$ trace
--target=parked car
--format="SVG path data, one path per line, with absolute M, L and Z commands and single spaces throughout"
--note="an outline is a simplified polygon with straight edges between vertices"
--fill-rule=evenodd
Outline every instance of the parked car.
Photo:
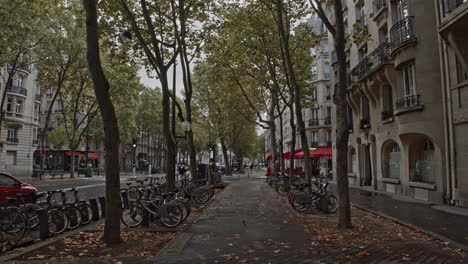
M 8 197 L 12 198 L 16 198 L 16 194 L 21 194 L 25 195 L 26 199 L 32 199 L 32 194 L 37 194 L 37 189 L 30 184 L 24 183 L 12 176 L 6 173 L 0 172 L 0 206 L 9 203 L 6 199 Z M 27 203 L 31 200 L 26 200 Z

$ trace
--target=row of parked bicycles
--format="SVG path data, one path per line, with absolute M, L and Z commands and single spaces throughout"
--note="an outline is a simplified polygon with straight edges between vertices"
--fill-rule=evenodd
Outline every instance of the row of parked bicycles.
M 338 205 L 336 196 L 332 192 L 328 191 L 328 178 L 316 176 L 311 185 L 305 183 L 301 177 L 297 176 L 292 176 L 294 178 L 289 178 L 290 176 L 277 176 L 269 176 L 266 180 L 269 185 L 274 188 L 279 195 L 287 198 L 292 208 L 299 212 L 304 212 L 312 208 L 320 210 L 326 213 L 335 213 L 337 209 Z
M 17 244 L 25 235 L 29 231 L 34 231 L 38 230 L 40 222 L 40 215 L 41 211 L 48 222 L 49 234 L 59 234 L 67 230 L 75 229 L 82 225 L 89 224 L 93 219 L 93 211 L 89 203 L 79 198 L 77 189 L 72 188 L 65 190 L 58 190 L 39 193 L 26 196 L 21 194 L 16 194 L 16 197 L 7 197 L 7 202 L 11 205 L 0 208 L 0 243 Z
M 190 200 L 200 204 L 205 204 L 213 197 L 214 191 L 212 187 L 206 184 L 206 180 L 184 179 L 179 181 L 176 188 L 170 192 L 165 192 L 165 185 L 159 182 L 161 178 L 153 178 L 149 177 L 143 180 L 139 180 L 134 183 L 127 183 L 127 188 L 121 192 L 122 196 L 123 206 L 121 220 L 124 225 L 128 227 L 136 227 L 142 225 L 146 219 L 147 221 L 159 224 L 165 227 L 173 228 L 178 226 L 187 219 L 191 211 L 191 207 Z
M 0 208 L 0 251 L 4 248 L 17 245 L 28 232 L 38 231 L 42 221 L 47 221 L 49 237 L 89 224 L 95 218 L 95 213 L 99 214 L 99 209 L 95 199 L 87 200 L 80 200 L 78 189 L 72 188 L 70 189 L 50 191 L 27 196 L 19 194 L 14 197 L 7 197 L 9 205 Z M 170 192 L 166 192 L 165 177 L 149 177 L 142 180 L 127 183 L 127 187 L 121 189 L 122 208 L 121 221 L 124 226 L 131 227 L 136 227 L 142 224 L 145 220 L 158 223 L 165 227 L 172 228 L 179 225 L 189 217 L 191 208 L 191 201 L 200 204 L 206 203 L 214 196 L 214 190 L 203 180 L 185 179 L 178 182 L 177 188 Z M 100 202 L 101 216 L 104 216 L 105 203 Z M 90 200 L 95 200 L 94 209 Z

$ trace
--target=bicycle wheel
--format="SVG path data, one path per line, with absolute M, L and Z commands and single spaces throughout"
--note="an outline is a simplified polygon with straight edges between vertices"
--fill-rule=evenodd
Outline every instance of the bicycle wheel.
M 162 207 L 160 211 L 163 211 L 159 214 L 160 218 L 160 222 L 166 227 L 170 228 L 174 228 L 178 226 L 182 221 L 183 217 L 183 214 L 181 210 L 178 206 L 171 204 L 167 204 Z
M 0 216 L 0 223 L 3 235 L 3 240 L 10 244 L 15 245 L 24 237 L 27 227 L 27 223 L 25 215 L 17 208 L 8 208 L 5 213 Z
M 335 213 L 338 207 L 338 201 L 336 197 L 332 194 L 328 194 L 326 197 L 328 205 L 328 209 L 329 213 Z
M 68 219 L 68 223 L 67 228 L 70 229 L 75 229 L 81 225 L 81 214 L 80 210 L 76 207 L 72 206 L 70 206 L 63 209 Z
M 276 189 L 277 193 L 282 197 L 286 197 L 288 194 L 289 190 L 289 186 L 286 185 L 288 184 L 282 183 L 284 184 L 279 184 Z
M 127 227 L 135 227 L 139 226 L 143 222 L 144 214 L 144 213 L 141 207 L 136 205 L 129 205 L 131 206 L 122 209 L 121 216 L 121 222 Z
M 42 209 L 42 207 L 36 204 L 25 204 L 23 208 L 22 206 L 23 213 L 25 214 L 27 227 L 30 230 L 35 230 L 39 225 L 39 219 L 37 214 L 37 210 Z
M 294 209 L 299 212 L 304 212 L 308 210 L 309 208 L 308 198 L 303 195 L 296 195 L 292 200 L 291 204 L 293 208 Z
M 82 202 L 78 204 L 78 209 L 80 210 L 81 216 L 81 225 L 86 225 L 90 223 L 93 219 L 93 212 L 92 208 L 89 204 L 85 202 Z
M 62 211 L 57 209 L 53 209 L 47 213 L 49 226 L 49 233 L 53 235 L 55 234 L 59 234 L 65 231 L 68 226 L 68 220 L 67 215 Z

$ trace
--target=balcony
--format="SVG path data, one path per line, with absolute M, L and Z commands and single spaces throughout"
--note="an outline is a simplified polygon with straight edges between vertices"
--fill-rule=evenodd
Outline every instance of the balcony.
M 396 113 L 394 114 L 397 114 L 408 111 L 421 110 L 425 107 L 420 103 L 420 95 L 411 95 L 398 99 L 396 102 Z
M 374 50 L 368 55 L 363 58 L 358 64 L 358 65 L 351 70 L 352 75 L 356 76 L 358 80 L 362 79 L 382 65 L 388 63 L 390 60 L 390 53 L 391 43 L 383 42 Z
M 10 86 L 8 86 L 7 91 L 9 93 L 17 94 L 25 96 L 27 96 L 27 89 L 26 89 L 23 87 L 18 86 L 14 85 Z
M 18 143 L 19 142 L 18 138 L 13 138 L 7 137 L 7 142 L 10 143 Z
M 313 141 L 312 143 L 311 141 L 310 147 L 316 148 L 320 146 L 319 145 L 318 141 Z
M 326 117 L 324 121 L 325 126 L 326 125 L 330 125 L 331 123 L 331 117 Z
M 449 14 L 451 13 L 463 4 L 468 2 L 468 0 L 445 0 L 445 4 L 444 6 L 445 10 L 445 14 Z
M 381 113 L 381 119 L 382 121 L 386 121 L 392 119 L 394 115 L 393 110 L 394 109 L 388 109 L 390 110 L 386 110 L 382 112 Z
M 383 10 L 385 10 L 386 6 L 386 1 L 384 0 L 374 0 L 373 3 L 373 7 L 374 19 L 380 15 Z
M 318 119 L 310 119 L 308 123 L 309 127 L 318 126 L 319 124 L 319 123 Z
M 410 16 L 399 21 L 395 24 L 394 24 L 390 30 L 390 38 L 392 46 L 392 47 L 395 51 L 397 49 L 401 46 L 409 42 L 416 41 L 416 38 L 414 32 L 414 17 Z
M 369 129 L 371 127 L 370 123 L 370 119 L 368 118 L 363 118 L 362 120 L 361 118 L 360 127 L 362 129 Z

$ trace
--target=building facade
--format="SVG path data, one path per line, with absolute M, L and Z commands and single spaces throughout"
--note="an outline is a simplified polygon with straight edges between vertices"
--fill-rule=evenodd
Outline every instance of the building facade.
M 39 124 L 39 112 L 41 101 L 40 91 L 36 83 L 37 71 L 31 65 L 22 64 L 17 69 L 12 80 L 12 85 L 6 85 L 10 66 L 0 68 L 2 78 L 0 80 L 0 96 L 5 95 L 4 104 L 2 111 L 4 117 L 2 122 L 0 138 L 0 171 L 10 173 L 16 176 L 31 176 L 33 165 L 33 153 L 37 149 L 38 143 L 37 136 Z
M 440 88 L 441 74 L 439 59 L 437 23 L 435 6 L 425 0 L 349 0 L 344 2 L 344 21 L 348 38 L 346 51 L 348 76 L 347 81 L 348 122 L 350 131 L 348 158 L 348 175 L 350 184 L 402 195 L 417 199 L 441 203 L 446 200 L 446 184 L 445 166 L 447 159 L 443 121 L 443 95 Z M 336 80 L 336 60 L 333 60 L 335 71 L 332 80 Z
M 446 165 L 444 172 L 446 176 L 446 186 L 445 191 L 448 203 L 468 207 L 468 165 L 466 161 L 468 160 L 468 142 L 465 137 L 468 133 L 468 52 L 466 48 L 468 41 L 467 29 L 468 29 L 468 0 L 435 0 L 437 27 L 436 29 L 439 33 L 439 43 L 440 63 L 442 71 L 441 87 L 442 89 L 442 99 L 444 103 L 444 127 L 446 136 L 445 145 L 446 152 L 445 159 L 449 161 Z

